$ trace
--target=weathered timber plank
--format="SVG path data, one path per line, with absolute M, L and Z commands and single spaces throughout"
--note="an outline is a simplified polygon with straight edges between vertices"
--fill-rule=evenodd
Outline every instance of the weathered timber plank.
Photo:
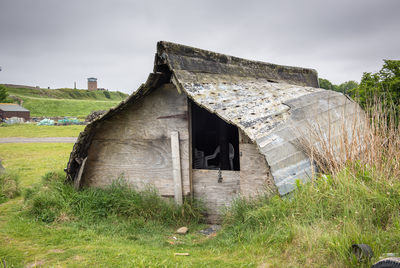
M 84 174 L 85 181 L 85 185 L 91 186 L 104 187 L 122 175 L 132 185 L 139 184 L 141 189 L 144 184 L 150 184 L 156 187 L 162 195 L 174 195 L 173 186 L 171 151 L 171 146 L 169 138 L 164 140 L 140 141 L 132 140 L 123 142 L 114 140 L 94 141 L 89 151 L 89 155 Z M 183 172 L 185 167 L 188 172 L 188 150 L 184 149 L 188 147 L 188 140 L 180 140 L 180 154 L 182 166 L 182 177 L 189 174 Z M 190 190 L 189 180 L 183 180 L 182 184 L 185 196 Z
M 173 180 L 169 177 L 165 178 L 164 176 L 167 172 L 171 172 L 171 169 L 167 170 L 145 171 L 138 171 L 134 169 L 130 168 L 110 167 L 106 167 L 102 166 L 97 168 L 89 167 L 85 169 L 86 178 L 85 182 L 87 186 L 94 187 L 105 187 L 111 184 L 115 180 L 119 178 L 123 178 L 126 182 L 134 187 L 139 190 L 147 189 L 145 188 L 149 187 L 153 187 L 157 189 L 161 195 L 168 196 L 174 196 L 173 187 Z
M 239 143 L 242 144 L 251 144 L 253 143 L 247 135 L 239 128 L 238 131 L 239 129 Z
M 189 164 L 188 120 L 181 117 L 167 116 L 187 113 L 187 100 L 186 96 L 178 94 L 175 87 L 168 86 L 157 89 L 144 98 L 132 105 L 127 106 L 123 112 L 114 115 L 112 119 L 105 121 L 97 130 L 88 153 L 88 161 L 82 178 L 84 185 L 103 187 L 110 184 L 122 174 L 129 183 L 142 189 L 147 183 L 154 186 L 159 190 L 161 195 L 174 195 L 174 188 L 172 172 L 170 133 L 177 130 L 180 134 L 179 146 L 181 162 L 183 195 L 190 193 Z M 164 116 L 168 118 L 156 119 Z
M 192 117 L 192 111 L 191 102 L 188 101 L 188 118 L 190 118 L 189 122 L 188 120 L 189 141 L 188 151 L 189 153 L 189 169 L 188 167 L 189 173 L 189 180 L 191 197 L 193 200 L 193 174 L 192 170 L 193 164 L 193 150 L 192 152 L 193 144 L 192 127 L 192 123 L 193 123 L 191 119 Z
M 207 217 L 208 221 L 213 222 L 218 221 L 221 211 L 225 206 L 229 206 L 234 198 L 239 195 L 240 171 L 221 171 L 223 179 L 221 183 L 218 183 L 218 170 L 205 170 L 193 169 L 193 185 L 194 197 L 203 201 L 207 210 Z
M 183 200 L 182 199 L 182 187 L 181 170 L 179 140 L 179 132 L 174 131 L 172 132 L 171 133 L 171 149 L 172 165 L 172 169 L 174 185 L 174 199 L 177 204 L 181 205 Z
M 87 162 L 87 156 L 82 162 L 78 173 L 77 176 L 74 181 L 74 187 L 75 189 L 79 189 L 80 187 L 82 175 L 85 168 L 86 160 Z
M 187 101 L 186 97 L 177 93 L 176 89 L 166 88 L 156 90 L 146 97 L 139 100 L 133 105 L 129 107 L 123 112 L 116 115 L 111 119 L 104 122 L 102 127 L 97 131 L 94 139 L 105 139 L 111 136 L 116 139 L 127 139 L 131 138 L 140 139 L 157 139 L 169 137 L 171 131 L 179 131 L 181 139 L 188 139 L 188 121 L 187 116 L 176 117 L 177 114 L 187 114 Z
M 255 196 L 261 194 L 267 193 L 272 193 L 275 188 L 272 176 L 270 172 L 269 168 L 264 156 L 259 152 L 255 144 L 244 144 L 239 144 L 240 152 L 240 164 L 241 168 L 240 173 L 240 192 L 242 196 L 248 197 Z

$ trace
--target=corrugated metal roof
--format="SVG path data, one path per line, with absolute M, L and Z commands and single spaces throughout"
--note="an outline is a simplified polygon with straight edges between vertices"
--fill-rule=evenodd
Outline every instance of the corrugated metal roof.
M 7 111 L 25 111 L 29 112 L 30 111 L 26 109 L 21 106 L 16 104 L 6 103 L 0 103 L 0 110 Z

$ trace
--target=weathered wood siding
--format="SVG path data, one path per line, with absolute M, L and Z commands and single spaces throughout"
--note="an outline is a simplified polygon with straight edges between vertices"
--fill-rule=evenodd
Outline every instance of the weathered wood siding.
M 223 179 L 221 183 L 218 182 L 218 175 L 219 171 L 217 170 L 193 169 L 193 186 L 194 198 L 203 201 L 207 211 L 207 220 L 210 222 L 216 222 L 220 219 L 221 211 L 224 207 L 230 205 L 233 199 L 239 195 L 240 187 L 240 171 L 232 171 L 222 170 L 221 173 Z
M 268 163 L 265 159 L 264 155 L 261 154 L 257 148 L 257 145 L 250 141 L 246 134 L 241 131 L 239 136 L 240 140 L 239 142 L 240 156 L 240 194 L 245 197 L 253 197 L 257 195 L 267 193 L 271 193 L 275 191 L 275 187 L 273 179 L 269 169 Z
M 240 131 L 239 134 L 240 171 L 232 171 L 222 170 L 221 173 L 223 180 L 218 184 L 219 170 L 192 169 L 193 191 L 194 197 L 203 201 L 207 211 L 207 220 L 210 222 L 218 222 L 223 208 L 231 205 L 232 201 L 239 196 L 252 197 L 262 194 L 275 192 L 276 190 L 269 168 L 264 156 L 257 150 L 257 145 L 251 142 L 247 135 Z
M 101 187 L 111 184 L 113 180 L 121 176 L 131 184 L 141 189 L 149 185 L 155 186 L 162 196 L 174 196 L 174 186 L 171 149 L 171 131 L 178 131 L 182 173 L 182 179 L 183 193 L 187 195 L 190 191 L 189 178 L 189 140 L 188 133 L 187 98 L 185 94 L 180 95 L 172 84 L 166 84 L 130 106 L 103 123 L 96 132 L 88 153 L 88 158 L 83 176 L 83 184 L 89 186 Z

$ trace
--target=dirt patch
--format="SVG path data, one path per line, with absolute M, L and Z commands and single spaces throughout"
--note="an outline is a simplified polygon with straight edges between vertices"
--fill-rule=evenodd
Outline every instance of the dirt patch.
M 84 260 L 84 257 L 77 255 L 72 258 L 72 259 L 76 261 L 80 261 Z
M 44 265 L 45 261 L 41 260 L 38 260 L 34 262 L 26 265 L 25 268 L 28 268 L 41 267 Z
M 76 217 L 68 215 L 68 214 L 64 212 L 60 214 L 55 220 L 55 222 L 59 223 L 68 222 L 72 220 L 75 220 L 76 218 Z
M 61 249 L 52 249 L 47 252 L 51 253 L 64 253 L 65 251 Z

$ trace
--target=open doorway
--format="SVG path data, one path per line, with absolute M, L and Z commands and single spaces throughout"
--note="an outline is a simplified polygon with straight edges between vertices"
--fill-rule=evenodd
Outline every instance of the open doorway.
M 192 101 L 190 101 L 191 113 L 192 151 L 192 168 L 197 169 L 205 169 L 240 170 L 239 155 L 239 136 L 237 127 L 227 123 L 214 114 L 210 113 L 206 109 L 202 108 Z

